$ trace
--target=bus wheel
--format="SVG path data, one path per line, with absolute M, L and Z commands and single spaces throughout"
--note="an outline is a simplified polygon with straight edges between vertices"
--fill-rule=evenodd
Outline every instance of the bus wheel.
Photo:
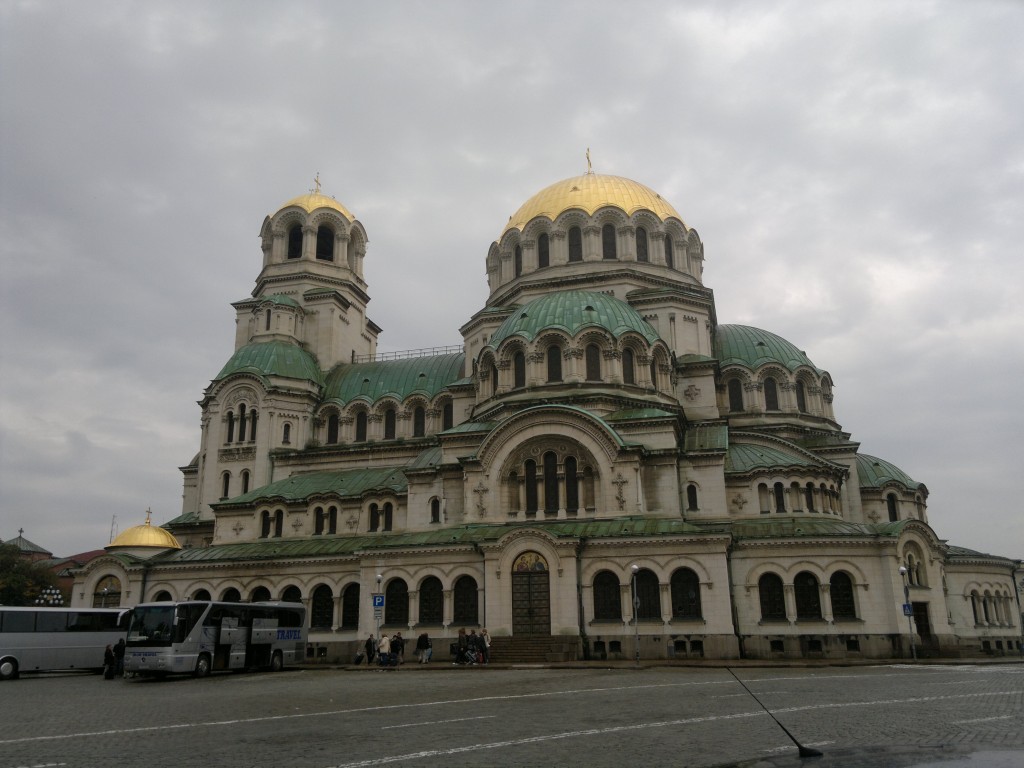
M 19 677 L 17 660 L 11 658 L 5 658 L 0 661 L 0 679 L 5 680 L 17 679 Z
M 210 657 L 206 654 L 201 654 L 198 659 L 194 672 L 194 677 L 201 678 L 206 677 L 210 672 L 210 664 L 211 666 Z
M 283 670 L 283 659 L 282 655 L 280 651 L 273 653 L 270 668 L 271 671 L 276 672 Z

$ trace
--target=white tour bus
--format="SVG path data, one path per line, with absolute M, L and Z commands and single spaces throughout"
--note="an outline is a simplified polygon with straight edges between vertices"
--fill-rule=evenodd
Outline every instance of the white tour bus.
M 23 672 L 77 669 L 102 670 L 105 647 L 125 638 L 128 625 L 129 609 L 48 608 L 40 607 L 12 607 L 0 606 L 0 680 L 15 679 Z
M 199 678 L 218 670 L 267 669 L 278 671 L 286 664 L 304 660 L 306 641 L 305 606 L 300 603 L 275 602 L 233 603 L 201 601 L 141 603 L 133 608 L 125 659 L 125 672 L 143 675 L 192 674 Z

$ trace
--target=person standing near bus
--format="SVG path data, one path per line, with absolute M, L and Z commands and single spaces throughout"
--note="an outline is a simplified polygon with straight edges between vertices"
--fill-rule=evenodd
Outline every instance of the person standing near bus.
M 490 659 L 490 653 L 491 639 L 487 629 L 483 627 L 479 640 L 479 645 L 481 650 L 482 660 L 482 664 L 488 664 Z
M 115 659 L 115 677 L 124 677 L 124 662 L 126 647 L 125 640 L 121 638 L 114 647 L 113 651 Z
M 116 664 L 115 655 L 112 647 L 109 643 L 105 648 L 104 655 L 103 669 L 104 671 L 104 679 L 114 679 L 115 662 Z
M 425 664 L 429 662 L 432 652 L 432 645 L 428 633 L 425 632 L 418 636 L 416 647 L 416 654 L 418 657 L 420 664 Z
M 391 649 L 396 658 L 396 666 L 404 663 L 404 653 L 405 641 L 401 634 L 399 630 L 391 640 Z
M 390 640 L 386 633 L 383 633 L 380 638 L 378 645 L 378 650 L 379 662 L 381 666 L 386 666 L 390 663 L 391 649 L 391 645 Z

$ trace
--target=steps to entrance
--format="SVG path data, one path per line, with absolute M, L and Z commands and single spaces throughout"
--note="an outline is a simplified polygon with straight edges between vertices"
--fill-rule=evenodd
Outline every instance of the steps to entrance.
M 516 664 L 545 663 L 573 661 L 577 660 L 578 646 L 578 639 L 553 636 L 512 636 L 496 637 L 492 636 L 491 657 L 492 662 Z

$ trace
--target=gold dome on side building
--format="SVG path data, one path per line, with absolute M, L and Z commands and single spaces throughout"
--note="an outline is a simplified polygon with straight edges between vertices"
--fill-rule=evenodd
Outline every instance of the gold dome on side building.
M 527 200 L 511 217 L 502 234 L 512 229 L 522 230 L 533 218 L 542 217 L 553 220 L 566 211 L 572 209 L 584 210 L 589 216 L 604 206 L 618 207 L 630 215 L 639 210 L 647 210 L 654 214 L 663 222 L 670 218 L 674 218 L 686 226 L 678 212 L 656 192 L 644 185 L 626 178 L 589 172 L 580 176 L 568 178 L 550 185 Z
M 115 539 L 106 549 L 116 549 L 120 550 L 141 548 L 146 550 L 155 549 L 161 550 L 172 549 L 181 549 L 181 545 L 170 532 L 160 527 L 152 527 L 150 519 L 151 513 L 147 509 L 147 517 L 144 524 L 129 528 L 118 535 Z

